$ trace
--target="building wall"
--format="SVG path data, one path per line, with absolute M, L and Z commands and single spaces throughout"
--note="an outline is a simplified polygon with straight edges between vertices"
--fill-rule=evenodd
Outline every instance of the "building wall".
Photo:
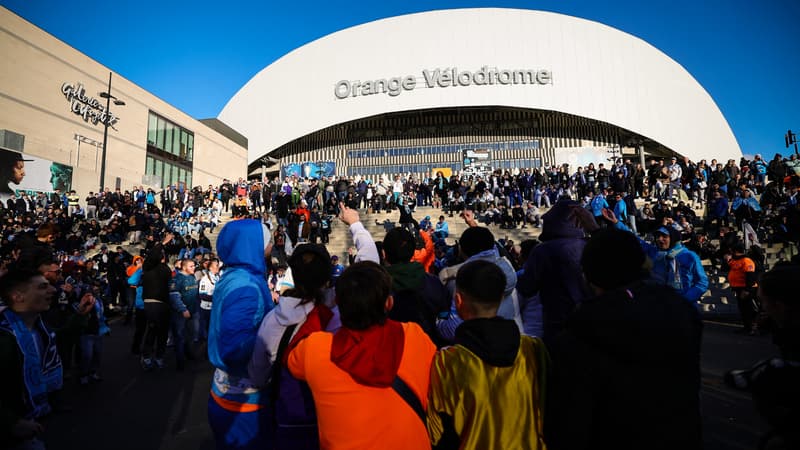
M 73 188 L 82 194 L 99 189 L 100 157 L 103 135 L 102 121 L 95 124 L 70 111 L 70 103 L 61 90 L 63 83 L 83 84 L 89 97 L 97 98 L 105 107 L 105 101 L 97 94 L 107 90 L 109 69 L 0 6 L 0 53 L 3 61 L 0 65 L 0 128 L 25 135 L 25 153 L 73 166 Z M 145 167 L 148 112 L 153 111 L 193 132 L 195 136 L 195 153 L 193 165 L 193 185 L 217 184 L 224 178 L 237 178 L 246 174 L 247 150 L 116 73 L 112 80 L 112 94 L 125 102 L 126 106 L 111 106 L 111 111 L 120 118 L 116 125 L 108 130 L 107 159 L 105 186 L 113 188 L 118 177 L 123 190 L 142 183 Z M 79 143 L 75 138 L 76 134 L 100 143 L 97 147 L 88 143 Z
M 360 167 L 395 165 L 429 165 L 433 168 L 455 165 L 455 170 L 461 171 L 462 149 L 476 148 L 489 143 L 516 143 L 522 141 L 537 141 L 538 146 L 505 146 L 501 149 L 492 151 L 492 167 L 504 168 L 504 161 L 537 160 L 544 166 L 558 163 L 557 149 L 576 148 L 621 149 L 630 133 L 613 126 L 578 117 L 561 114 L 527 110 L 481 110 L 443 111 L 409 116 L 392 116 L 361 120 L 325 129 L 281 147 L 276 153 L 281 156 L 280 164 L 326 161 L 335 161 L 338 174 L 352 175 L 351 168 Z M 411 155 L 391 155 L 351 158 L 349 153 L 364 150 L 430 146 L 448 146 L 448 152 L 422 153 Z

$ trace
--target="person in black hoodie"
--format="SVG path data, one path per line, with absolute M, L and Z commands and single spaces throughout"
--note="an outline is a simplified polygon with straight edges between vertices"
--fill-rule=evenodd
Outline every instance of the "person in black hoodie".
M 169 285 L 173 274 L 165 263 L 166 259 L 163 247 L 172 240 L 173 235 L 168 233 L 162 242 L 154 246 L 148 253 L 143 264 L 143 270 L 141 283 L 145 314 L 147 318 L 146 333 L 142 352 L 141 363 L 145 370 L 151 370 L 155 365 L 160 369 L 164 368 L 163 356 L 165 352 L 170 323 L 170 310 Z
M 584 250 L 581 262 L 583 272 L 595 295 L 581 302 L 569 319 L 563 332 L 548 345 L 552 359 L 552 370 L 548 379 L 547 412 L 545 419 L 545 434 L 548 447 L 553 450 L 603 448 L 628 449 L 698 449 L 702 447 L 699 401 L 700 375 L 699 359 L 702 325 L 698 312 L 675 291 L 647 283 L 643 268 L 646 258 L 635 236 L 615 229 L 594 233 Z M 615 264 L 609 264 L 608 257 L 614 255 Z

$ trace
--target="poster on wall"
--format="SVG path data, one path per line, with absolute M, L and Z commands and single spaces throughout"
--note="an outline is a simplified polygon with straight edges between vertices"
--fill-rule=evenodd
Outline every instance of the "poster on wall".
M 61 192 L 67 192 L 72 189 L 73 167 L 23 153 L 0 149 L 0 199 L 5 200 L 12 195 L 24 193 L 34 194 L 39 192 L 50 193 L 60 188 Z
M 315 178 L 336 176 L 336 166 L 334 161 L 321 161 L 319 162 L 290 163 L 283 166 L 282 176 L 286 178 L 294 176 L 300 178 Z
M 574 170 L 578 167 L 586 167 L 589 163 L 593 163 L 596 168 L 599 163 L 608 164 L 608 147 L 567 147 L 565 148 L 555 148 L 555 154 L 556 164 L 560 166 L 564 164 L 569 164 L 569 167 Z

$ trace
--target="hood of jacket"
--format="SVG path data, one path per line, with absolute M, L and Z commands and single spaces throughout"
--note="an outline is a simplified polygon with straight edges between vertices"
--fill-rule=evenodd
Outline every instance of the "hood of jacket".
M 540 241 L 544 241 L 562 238 L 569 238 L 580 239 L 584 237 L 584 231 L 575 224 L 575 220 L 572 216 L 572 207 L 581 207 L 576 201 L 559 201 L 546 213 L 542 217 L 543 224 L 542 227 L 542 232 L 539 238 Z
M 512 264 L 507 258 L 500 256 L 499 252 L 495 246 L 492 249 L 480 252 L 472 256 L 463 263 L 445 268 L 440 271 L 440 280 L 444 283 L 454 280 L 460 267 L 468 262 L 476 260 L 485 260 L 496 264 L 503 272 L 506 277 L 506 284 L 503 295 L 505 297 L 511 295 L 517 283 L 517 277 L 516 272 Z
M 315 305 L 313 301 L 302 303 L 303 299 L 297 297 L 285 296 L 281 296 L 277 304 L 274 309 L 277 322 L 284 327 L 303 322 L 306 318 L 310 311 L 314 309 Z M 334 289 L 325 289 L 323 297 L 323 301 L 324 305 L 330 308 L 335 307 L 335 293 Z
M 497 367 L 508 367 L 514 364 L 520 345 L 520 330 L 514 321 L 499 317 L 474 319 L 463 322 L 455 331 L 455 344 L 464 346 L 487 364 Z
M 388 319 L 383 325 L 375 325 L 365 330 L 353 330 L 342 327 L 334 335 L 331 348 L 330 359 L 338 367 L 349 374 L 357 383 L 368 386 L 379 387 L 390 387 L 397 374 L 403 354 L 405 341 L 405 332 L 401 323 Z
M 392 279 L 392 291 L 397 292 L 407 290 L 416 290 L 420 288 L 424 280 L 425 271 L 422 265 L 417 262 L 411 262 L 407 263 L 401 263 L 385 266 Z
M 261 223 L 257 220 L 251 219 L 243 219 L 229 222 L 223 228 L 218 236 L 217 247 L 219 257 L 226 266 L 240 268 L 262 277 L 266 270 L 264 251 L 264 240 Z

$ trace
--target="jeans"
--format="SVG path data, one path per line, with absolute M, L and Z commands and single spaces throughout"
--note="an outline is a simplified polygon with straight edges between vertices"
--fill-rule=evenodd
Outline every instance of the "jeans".
M 176 358 L 177 362 L 181 364 L 185 361 L 187 353 L 193 358 L 190 343 L 199 341 L 199 331 L 200 317 L 198 312 L 194 314 L 188 319 L 184 318 L 182 314 L 176 312 L 172 314 L 172 333 Z
M 629 215 L 628 218 L 629 226 L 633 232 L 634 234 L 638 234 L 638 232 L 636 224 L 636 217 L 633 215 Z
M 136 296 L 136 287 L 128 286 L 125 292 L 126 296 L 126 314 L 129 315 L 134 312 Z
M 79 341 L 80 342 L 81 354 L 80 368 L 82 376 L 87 376 L 91 373 L 96 373 L 99 369 L 102 351 L 102 336 L 96 335 L 81 335 Z
M 210 309 L 207 310 L 202 308 L 199 311 L 199 317 L 200 327 L 199 332 L 200 338 L 204 340 L 208 338 L 208 333 L 210 321 L 211 313 Z

